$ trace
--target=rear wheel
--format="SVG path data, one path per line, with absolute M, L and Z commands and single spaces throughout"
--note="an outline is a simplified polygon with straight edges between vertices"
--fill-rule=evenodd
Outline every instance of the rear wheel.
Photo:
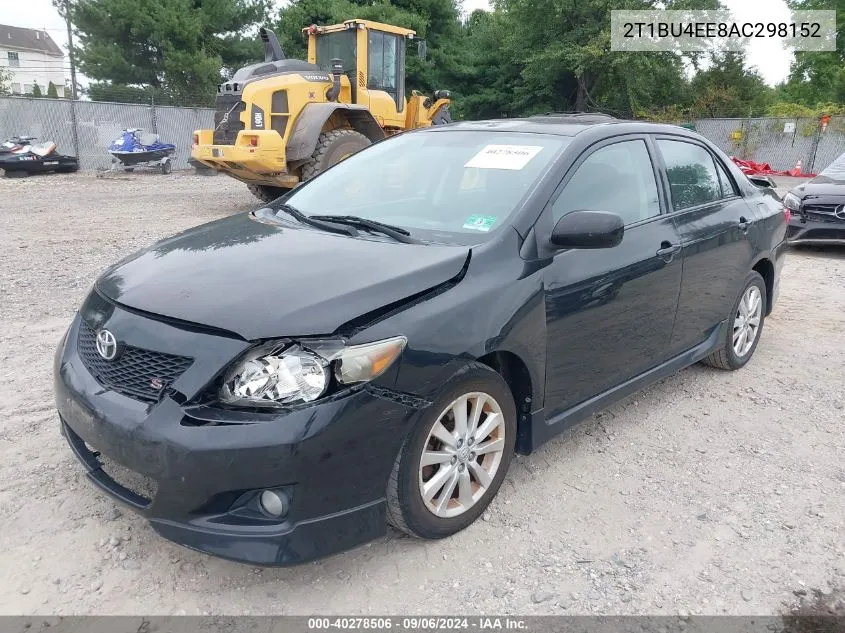
M 395 527 L 415 537 L 433 539 L 446 537 L 467 527 L 481 515 L 496 494 L 504 478 L 513 455 L 516 432 L 516 412 L 512 394 L 502 377 L 490 368 L 476 363 L 472 363 L 447 382 L 447 386 L 410 434 L 397 457 L 388 484 L 388 521 Z
M 760 274 L 754 271 L 749 274 L 731 313 L 727 335 L 723 347 L 704 359 L 703 363 L 720 369 L 735 370 L 744 366 L 751 358 L 759 342 L 765 319 L 765 308 L 767 299 L 765 282 Z
M 169 161 L 164 161 L 161 165 L 161 171 L 163 174 L 167 174 L 171 173 L 172 169 L 172 165 L 170 161 L 168 160 Z
M 350 129 L 339 129 L 320 133 L 317 145 L 311 156 L 302 168 L 302 181 L 309 180 L 344 159 L 371 144 L 370 140 L 362 134 Z
M 262 201 L 267 202 L 274 200 L 290 190 L 286 188 L 263 185 L 248 184 L 247 186 L 250 192 Z

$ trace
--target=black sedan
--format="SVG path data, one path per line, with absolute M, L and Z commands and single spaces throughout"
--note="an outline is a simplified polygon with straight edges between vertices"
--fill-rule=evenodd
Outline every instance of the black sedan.
M 682 128 L 585 116 L 547 116 L 516 120 L 461 123 L 408 133 L 369 147 L 256 212 L 212 222 L 153 245 L 108 269 L 98 280 L 57 349 L 54 386 L 63 434 L 95 484 L 144 515 L 161 535 L 189 547 L 231 559 L 269 565 L 295 564 L 358 545 L 385 533 L 387 523 L 416 537 L 441 539 L 475 522 L 498 491 L 515 451 L 525 455 L 590 413 L 698 360 L 729 371 L 741 368 L 752 357 L 777 294 L 788 214 L 777 197 L 755 186 L 713 144 Z
M 845 153 L 811 180 L 796 187 L 785 195 L 784 203 L 793 213 L 786 233 L 789 244 L 797 246 L 813 244 L 820 245 L 845 245 Z

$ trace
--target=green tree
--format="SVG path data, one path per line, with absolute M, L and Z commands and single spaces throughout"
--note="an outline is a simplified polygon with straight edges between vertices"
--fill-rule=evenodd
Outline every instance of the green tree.
M 46 96 L 50 98 L 58 98 L 58 92 L 56 86 L 51 80 L 48 85 Z
M 472 15 L 467 30 L 469 56 L 472 68 L 467 71 L 470 77 L 486 76 L 493 80 L 485 82 L 483 98 L 467 96 L 467 110 L 471 111 L 483 102 L 490 105 L 500 102 L 499 111 L 516 114 L 549 111 L 572 111 L 605 110 L 622 115 L 629 115 L 645 107 L 689 100 L 689 89 L 684 77 L 684 59 L 675 53 L 625 53 L 610 51 L 610 9 L 659 9 L 656 0 L 506 0 L 496 0 L 492 19 L 478 20 Z M 661 3 L 667 8 L 718 8 L 718 0 L 678 0 Z M 496 77 L 508 77 L 505 85 L 496 81 Z
M 735 51 L 710 54 L 710 64 L 708 68 L 696 74 L 691 83 L 695 100 L 692 110 L 693 117 L 731 117 L 764 116 L 767 107 L 774 101 L 775 91 L 766 85 L 762 77 L 755 68 L 747 68 L 744 53 Z
M 260 56 L 261 47 L 254 33 L 254 27 L 264 23 L 269 12 L 270 0 L 74 0 L 70 7 L 71 16 L 78 38 L 76 56 L 81 72 L 105 86 L 124 87 L 130 86 L 163 94 L 176 101 L 191 103 L 212 101 L 222 74 Z M 63 8 L 63 0 L 53 0 L 59 8 Z
M 44 95 L 43 94 L 40 87 L 37 82 L 33 84 L 32 94 L 33 97 L 41 97 Z
M 0 66 L 0 95 L 7 95 L 11 94 L 11 81 L 12 77 L 11 73 L 7 68 Z
M 788 4 L 792 10 L 815 10 L 832 9 L 836 10 L 836 50 L 828 52 L 796 52 L 788 80 L 779 90 L 784 100 L 806 105 L 812 107 L 825 102 L 845 103 L 845 0 L 788 0 Z

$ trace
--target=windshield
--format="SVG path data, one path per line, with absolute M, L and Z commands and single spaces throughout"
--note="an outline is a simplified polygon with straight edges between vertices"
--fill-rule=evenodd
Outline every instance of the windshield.
M 507 224 L 510 216 L 553 157 L 571 139 L 564 137 L 521 133 L 493 133 L 473 131 L 444 131 L 438 132 L 407 133 L 377 144 L 345 160 L 313 180 L 299 186 L 284 201 L 307 215 L 352 215 L 405 228 L 416 238 L 428 241 L 468 244 L 477 243 Z
M 342 60 L 344 74 L 354 73 L 356 69 L 356 31 L 351 30 L 318 35 L 316 45 L 316 63 L 320 68 L 328 73 L 332 73 L 331 60 L 337 58 Z

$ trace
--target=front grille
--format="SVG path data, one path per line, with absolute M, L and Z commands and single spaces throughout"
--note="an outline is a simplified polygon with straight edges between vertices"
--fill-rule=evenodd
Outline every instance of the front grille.
M 78 352 L 87 369 L 101 385 L 125 396 L 147 403 L 157 403 L 161 395 L 193 362 L 192 358 L 163 353 L 126 345 L 121 355 L 114 360 L 109 361 L 103 358 L 96 349 L 96 332 L 83 320 L 80 325 L 78 340 Z
M 839 205 L 835 204 L 808 204 L 804 205 L 804 209 L 810 211 L 821 213 L 826 213 L 833 214 Z
M 840 222 L 844 220 L 836 217 L 835 213 L 840 205 L 836 204 L 811 204 L 809 205 L 804 205 L 802 211 L 807 218 L 812 220 L 832 222 Z
M 240 114 L 246 110 L 246 103 L 240 100 L 240 95 L 234 95 L 222 94 L 217 97 L 215 116 L 214 114 L 214 124 L 213 143 L 217 145 L 234 145 L 236 141 L 238 133 L 245 129 L 245 125 L 240 119 Z M 222 121 L 226 116 L 226 122 Z

